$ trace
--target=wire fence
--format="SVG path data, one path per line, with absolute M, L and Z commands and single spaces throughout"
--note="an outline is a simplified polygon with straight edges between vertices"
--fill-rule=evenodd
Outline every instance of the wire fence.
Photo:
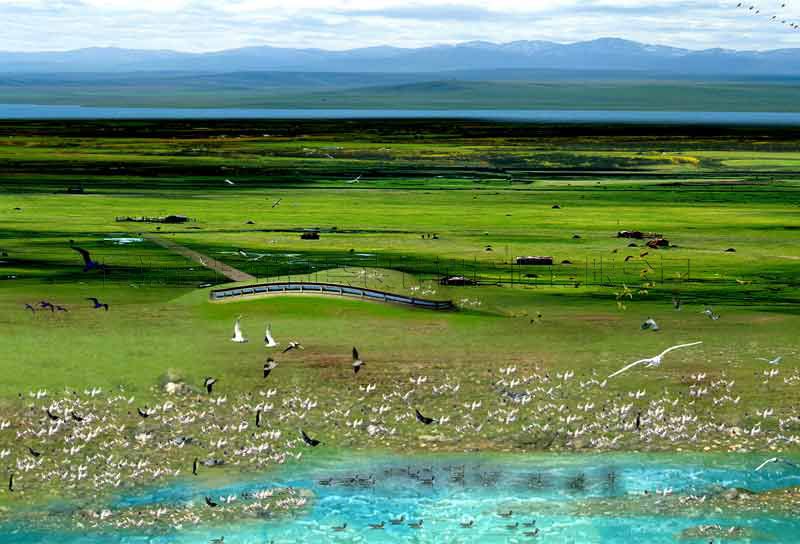
M 414 255 L 354 254 L 334 255 L 313 253 L 285 253 L 277 252 L 241 255 L 235 252 L 212 255 L 215 259 L 252 275 L 259 281 L 318 281 L 322 279 L 363 287 L 380 287 L 367 270 L 380 269 L 396 271 L 400 287 L 409 287 L 424 282 L 441 282 L 453 278 L 453 284 L 472 285 L 517 285 L 535 287 L 583 287 L 600 286 L 615 287 L 653 284 L 666 285 L 690 282 L 698 278 L 690 259 L 672 258 L 658 255 L 644 259 L 611 258 L 607 256 L 585 257 L 581 260 L 557 262 L 551 265 L 531 265 L 502 260 L 426 258 Z M 140 285 L 208 286 L 230 282 L 221 271 L 180 255 L 157 252 L 93 252 L 93 257 L 103 267 L 84 272 L 79 264 L 62 266 L 47 273 L 41 269 L 30 274 L 44 275 L 52 282 L 89 280 L 112 284 L 122 283 Z M 716 271 L 699 271 L 703 281 L 727 281 Z M 25 275 L 25 267 L 15 266 L 16 270 Z M 326 278 L 319 278 L 324 271 Z

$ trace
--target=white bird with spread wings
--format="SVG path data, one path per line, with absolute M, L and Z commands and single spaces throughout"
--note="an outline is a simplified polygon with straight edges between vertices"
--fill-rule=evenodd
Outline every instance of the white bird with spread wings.
M 656 356 L 649 358 L 641 359 L 630 364 L 610 375 L 609 378 L 612 378 L 629 370 L 639 365 L 645 365 L 651 368 L 659 367 L 661 365 L 663 357 L 672 351 L 702 344 L 702 342 L 693 342 L 695 343 L 684 344 L 673 346 L 665 350 Z
M 234 324 L 234 332 L 231 340 L 236 343 L 245 343 L 249 341 L 243 335 L 240 323 L 242 317 L 240 314 L 237 318 Z
M 279 343 L 275 341 L 272 335 L 271 329 L 271 325 L 268 324 L 266 328 L 264 342 L 266 347 L 271 348 L 278 347 Z

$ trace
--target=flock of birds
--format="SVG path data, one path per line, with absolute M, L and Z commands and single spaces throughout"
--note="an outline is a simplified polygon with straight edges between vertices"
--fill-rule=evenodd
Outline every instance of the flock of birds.
M 800 25 L 792 20 L 787 12 L 788 7 L 786 2 L 780 1 L 773 1 L 768 7 L 762 2 L 757 3 L 745 2 L 740 2 L 736 5 L 738 9 L 745 10 L 749 13 L 755 16 L 766 16 L 770 22 L 776 23 L 795 30 L 800 30 Z
M 370 373 L 356 346 L 350 351 L 350 379 L 345 372 L 332 380 L 326 393 L 292 380 L 292 365 L 280 366 L 275 358 L 289 357 L 306 349 L 298 340 L 291 340 L 283 347 L 267 324 L 263 343 L 269 355 L 257 374 L 253 372 L 254 391 L 225 390 L 225 380 L 206 375 L 198 389 L 184 383 L 153 392 L 158 402 L 142 403 L 121 388 L 107 393 L 97 388 L 59 393 L 41 390 L 20 394 L 18 407 L 0 416 L 0 462 L 8 466 L 8 493 L 24 494 L 29 490 L 55 487 L 65 496 L 97 493 L 227 466 L 258 469 L 303 457 L 303 448 L 315 449 L 328 443 L 351 447 L 405 447 L 410 444 L 435 451 L 440 448 L 460 451 L 486 439 L 526 449 L 553 450 L 599 450 L 685 447 L 735 451 L 779 451 L 800 446 L 800 416 L 766 405 L 741 414 L 741 395 L 724 370 L 711 375 L 699 372 L 683 378 L 681 392 L 660 387 L 631 391 L 615 378 L 638 367 L 658 368 L 669 353 L 701 345 L 697 342 L 671 346 L 655 356 L 640 359 L 605 377 L 594 371 L 549 371 L 517 365 L 451 375 L 447 368 L 383 380 L 382 373 Z M 772 395 L 798 396 L 800 372 L 781 377 L 781 358 L 764 358 L 769 368 L 762 383 Z M 773 465 L 797 468 L 792 462 L 776 455 L 755 468 L 759 472 Z M 240 315 L 233 324 L 232 343 L 247 342 Z M 225 508 L 223 498 L 207 497 L 206 508 Z M 437 485 L 434 478 L 424 484 Z

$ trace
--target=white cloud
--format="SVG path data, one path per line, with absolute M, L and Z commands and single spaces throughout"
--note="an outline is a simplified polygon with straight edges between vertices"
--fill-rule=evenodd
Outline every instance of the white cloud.
M 743 49 L 767 49 L 800 46 L 800 33 L 770 20 L 772 13 L 800 23 L 800 1 L 782 10 L 780 0 L 750 0 L 763 9 L 760 15 L 736 7 L 738 1 L 714 0 L 409 0 L 279 0 L 0 0 L 0 18 L 5 24 L 0 39 L 0 50 L 54 50 L 93 46 L 115 46 L 133 48 L 166 48 L 190 51 L 216 50 L 253 45 L 269 45 L 341 49 L 382 44 L 411 47 L 478 39 L 498 42 L 542 39 L 565 42 L 612 36 L 647 42 L 695 48 L 720 47 Z

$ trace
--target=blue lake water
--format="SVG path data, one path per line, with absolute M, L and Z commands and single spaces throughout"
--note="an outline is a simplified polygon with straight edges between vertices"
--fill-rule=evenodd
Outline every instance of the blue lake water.
M 620 111 L 598 110 L 409 110 L 387 109 L 287 109 L 227 108 L 142 108 L 120 107 L 86 107 L 74 105 L 48 105 L 0 104 L 0 119 L 45 119 L 50 120 L 83 119 L 372 119 L 418 119 L 422 118 L 473 119 L 545 123 L 612 123 L 714 125 L 763 125 L 800 126 L 800 113 L 764 112 L 697 112 L 675 111 Z
M 67 544 L 198 543 L 225 536 L 225 544 L 252 544 L 294 542 L 425 543 L 478 542 L 484 543 L 531 542 L 594 544 L 635 543 L 661 544 L 677 542 L 681 531 L 703 524 L 744 527 L 757 534 L 737 542 L 760 543 L 800 543 L 800 517 L 720 514 L 711 508 L 691 507 L 666 516 L 645 509 L 628 514 L 574 516 L 566 509 L 598 498 L 639 500 L 644 493 L 671 488 L 675 496 L 699 495 L 720 488 L 743 487 L 757 491 L 800 484 L 800 473 L 779 469 L 755 473 L 752 469 L 758 457 L 720 463 L 718 458 L 699 456 L 647 456 L 631 455 L 588 456 L 566 455 L 498 457 L 467 456 L 429 457 L 330 457 L 282 467 L 278 472 L 212 489 L 191 479 L 117 499 L 113 507 L 171 504 L 202 503 L 204 495 L 221 496 L 262 489 L 270 485 L 312 489 L 316 498 L 304 512 L 285 518 L 211 527 L 199 526 L 172 533 L 78 533 L 71 531 L 44 534 L 31 527 L 12 526 L 0 527 L 6 543 L 37 544 L 56 542 Z M 356 475 L 375 478 L 374 487 L 322 486 L 318 481 L 332 477 L 339 481 Z M 407 475 L 406 468 L 437 477 L 433 485 L 425 485 Z M 536 537 L 525 536 L 522 524 L 534 520 L 541 533 Z M 453 467 L 464 466 L 464 482 L 452 482 Z M 384 530 L 369 529 L 368 523 L 387 522 Z M 408 521 L 424 520 L 421 530 L 409 527 Z M 404 525 L 390 525 L 389 519 L 405 517 Z M 347 531 L 333 532 L 332 527 L 347 523 Z M 474 520 L 473 528 L 461 528 L 460 522 Z M 681 541 L 708 543 L 709 538 Z M 510 519 L 497 515 L 512 510 Z M 518 530 L 505 527 L 520 522 Z

